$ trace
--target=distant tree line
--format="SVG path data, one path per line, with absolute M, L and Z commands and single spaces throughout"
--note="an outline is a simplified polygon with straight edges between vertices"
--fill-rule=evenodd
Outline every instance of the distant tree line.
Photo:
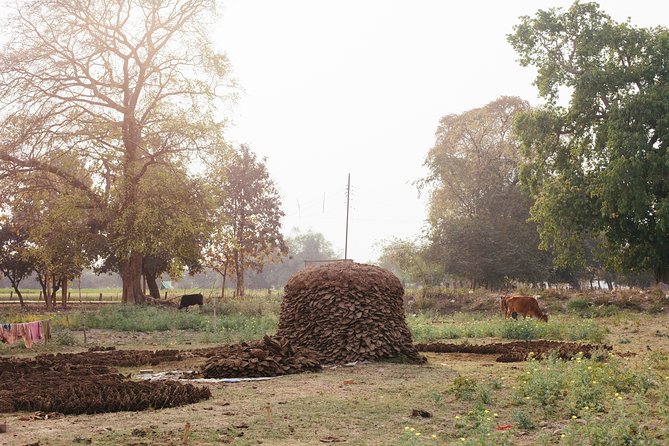
M 247 289 L 281 291 L 293 274 L 303 268 L 309 261 L 324 261 L 336 259 L 340 256 L 334 251 L 330 242 L 326 240 L 323 234 L 310 231 L 303 232 L 298 229 L 294 229 L 286 238 L 287 254 L 278 262 L 265 264 L 262 271 L 252 270 L 245 271 L 245 277 L 244 282 Z M 203 266 L 197 274 L 182 274 L 175 278 L 165 273 L 155 278 L 159 293 L 164 296 L 165 292 L 171 295 L 181 289 L 188 289 L 197 288 L 208 293 L 213 296 L 221 296 L 222 277 L 219 272 L 207 267 Z M 81 271 L 72 282 L 75 288 L 119 288 L 122 284 L 120 276 L 115 273 L 107 273 L 103 274 L 87 268 Z M 35 289 L 41 287 L 37 276 L 34 272 L 21 278 L 21 288 Z M 177 289 L 174 291 L 160 288 L 162 280 L 167 280 Z M 9 278 L 0 276 L 0 287 L 13 287 Z M 237 288 L 236 277 L 231 277 L 227 283 L 228 287 L 232 288 L 234 294 Z M 29 265 L 26 270 L 30 270 Z

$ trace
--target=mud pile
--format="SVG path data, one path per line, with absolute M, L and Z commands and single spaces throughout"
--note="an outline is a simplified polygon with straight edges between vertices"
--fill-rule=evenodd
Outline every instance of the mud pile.
M 57 412 L 65 414 L 84 414 L 123 411 L 135 411 L 153 408 L 157 409 L 193 403 L 211 397 L 209 388 L 173 382 L 132 382 L 112 368 L 104 365 L 78 364 L 68 362 L 67 355 L 49 355 L 45 358 L 24 359 L 0 358 L 0 412 L 25 411 Z M 94 353 L 85 353 L 81 356 L 89 355 L 99 360 L 105 357 Z
M 403 299 L 404 290 L 398 278 L 383 268 L 346 261 L 309 267 L 293 275 L 287 283 L 281 307 L 278 335 L 288 338 L 294 346 L 312 349 L 320 353 L 322 362 L 334 364 L 366 360 L 375 360 L 393 358 L 416 363 L 426 362 L 413 346 L 410 332 L 404 320 Z
M 501 355 L 496 358 L 496 362 L 519 362 L 527 360 L 530 356 L 535 359 L 544 359 L 552 355 L 561 359 L 571 359 L 580 354 L 586 358 L 591 357 L 592 351 L 597 349 L 611 351 L 612 347 L 608 345 L 583 344 L 571 342 L 549 341 L 542 340 L 538 341 L 517 341 L 505 343 L 496 343 L 480 345 L 464 344 L 432 343 L 414 344 L 418 351 L 427 352 L 450 353 L 491 354 Z
M 262 340 L 239 344 L 216 349 L 215 353 L 207 362 L 202 370 L 202 376 L 206 378 L 259 377 L 276 376 L 321 370 L 321 366 L 318 352 L 305 348 L 293 347 L 286 338 L 265 336 Z

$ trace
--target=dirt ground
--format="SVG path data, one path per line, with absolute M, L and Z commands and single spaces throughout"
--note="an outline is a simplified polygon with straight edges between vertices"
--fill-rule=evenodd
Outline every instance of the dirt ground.
M 498 362 L 496 354 L 422 352 L 429 361 L 423 365 L 375 362 L 324 368 L 321 372 L 282 376 L 265 381 L 229 383 L 195 383 L 211 391 L 211 397 L 191 404 L 168 408 L 95 414 L 66 415 L 44 411 L 27 411 L 0 413 L 0 428 L 6 424 L 6 433 L 0 433 L 0 445 L 71 445 L 75 444 L 146 446 L 153 445 L 197 445 L 224 444 L 247 445 L 313 445 L 335 443 L 354 445 L 451 444 L 454 440 L 454 417 L 468 410 L 467 404 L 452 397 L 447 391 L 457 377 L 465 376 L 484 383 L 496 379 L 503 384 L 494 399 L 500 426 L 512 424 L 513 405 L 510 388 L 523 369 L 523 364 Z M 641 360 L 652 352 L 669 352 L 669 314 L 651 316 L 635 313 L 600 320 L 610 331 L 606 340 L 614 354 L 621 354 L 631 363 Z M 156 334 L 130 334 L 98 330 L 88 333 L 89 345 L 117 345 L 119 349 L 174 349 L 175 340 Z M 189 355 L 175 356 L 151 365 L 132 366 L 122 363 L 112 364 L 118 372 L 132 381 L 142 369 L 150 369 L 154 371 L 195 370 L 203 365 L 207 358 Z M 538 435 L 546 435 L 557 445 L 562 427 L 560 423 L 541 423 L 536 431 L 524 432 L 514 428 L 494 435 L 507 435 L 513 445 L 536 445 Z M 423 434 L 424 443 L 409 442 L 405 436 L 405 426 Z M 178 333 L 182 349 L 208 347 L 188 340 L 188 333 Z M 498 339 L 486 339 L 487 343 L 503 343 Z M 42 370 L 45 378 L 50 371 Z

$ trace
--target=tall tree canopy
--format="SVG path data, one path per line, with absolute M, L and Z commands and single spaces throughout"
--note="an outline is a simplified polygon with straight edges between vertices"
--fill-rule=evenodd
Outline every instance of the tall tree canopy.
M 288 248 L 281 233 L 281 219 L 284 214 L 281 208 L 281 199 L 274 183 L 269 174 L 264 159 L 258 159 L 248 146 L 243 145 L 231 154 L 221 150 L 221 156 L 212 163 L 209 177 L 217 194 L 217 229 L 213 240 L 207 250 L 207 265 L 222 274 L 225 280 L 228 272 L 235 274 L 237 296 L 244 296 L 244 287 L 245 271 L 250 270 L 261 272 L 266 263 L 279 260 L 288 253 Z
M 506 278 L 536 281 L 545 275 L 548 263 L 545 254 L 539 252 L 535 225 L 527 223 L 531 198 L 520 189 L 518 178 L 519 146 L 512 134 L 513 121 L 517 114 L 530 108 L 524 100 L 513 97 L 502 97 L 483 107 L 467 111 L 459 115 L 452 114 L 442 118 L 436 133 L 436 144 L 429 152 L 425 163 L 431 174 L 420 183 L 431 188 L 429 216 L 431 247 L 428 254 L 436 261 L 443 262 L 446 272 L 470 279 L 474 284 L 500 285 Z
M 517 131 L 526 160 L 522 170 L 523 181 L 536 198 L 531 214 L 538 223 L 543 244 L 555 252 L 557 260 L 565 265 L 584 264 L 587 253 L 587 240 L 600 240 L 599 254 L 607 268 L 630 271 L 653 271 L 656 280 L 669 281 L 669 164 L 666 160 L 669 135 L 669 31 L 662 27 L 648 29 L 614 21 L 594 3 L 577 3 L 567 9 L 553 9 L 538 12 L 534 17 L 522 17 L 508 39 L 519 55 L 522 66 L 535 66 L 538 72 L 535 82 L 547 104 L 541 109 L 524 113 L 518 120 Z M 561 95 L 570 94 L 567 106 L 559 105 L 566 102 Z
M 144 256 L 154 254 L 153 244 L 161 233 L 173 232 L 180 233 L 189 222 L 182 219 L 157 218 L 155 210 L 161 208 L 163 200 L 147 194 L 159 173 L 170 178 L 183 178 L 183 170 L 194 154 L 220 144 L 221 125 L 214 117 L 214 100 L 222 96 L 226 72 L 226 58 L 213 49 L 207 26 L 214 12 L 214 0 L 29 0 L 16 2 L 15 13 L 2 28 L 9 40 L 0 53 L 0 179 L 13 182 L 15 191 L 47 189 L 59 194 L 77 196 L 71 202 L 88 212 L 91 230 L 102 235 L 123 281 L 123 302 L 142 302 L 143 296 L 140 281 Z M 189 187 L 181 181 L 166 181 L 165 188 Z M 189 194 L 172 194 L 174 199 Z

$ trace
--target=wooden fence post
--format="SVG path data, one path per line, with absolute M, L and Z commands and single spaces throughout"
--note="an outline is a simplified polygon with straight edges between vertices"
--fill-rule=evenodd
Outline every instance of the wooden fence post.
M 102 299 L 102 293 L 99 293 L 99 300 L 101 303 Z

